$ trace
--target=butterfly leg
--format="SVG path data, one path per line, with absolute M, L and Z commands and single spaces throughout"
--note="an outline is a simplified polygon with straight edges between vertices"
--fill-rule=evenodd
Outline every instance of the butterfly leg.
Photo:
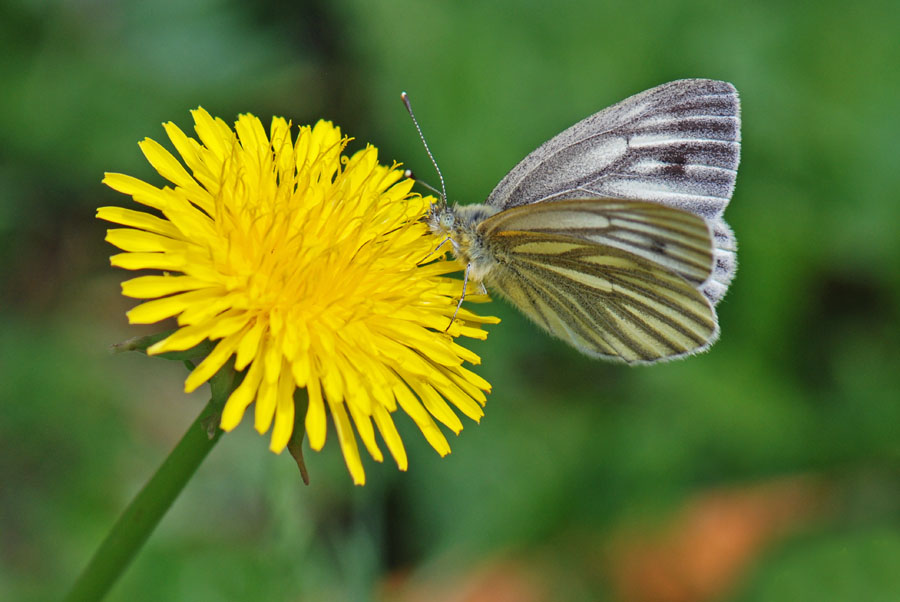
M 462 305 L 466 295 L 467 285 L 470 271 L 471 267 L 471 263 L 468 263 L 464 274 L 463 286 L 461 295 L 458 303 L 453 315 L 450 320 L 447 327 L 444 332 L 446 332 L 450 327 L 456 319 L 459 311 Z
M 447 237 L 436 247 L 427 255 L 420 261 L 418 265 L 422 265 L 433 255 L 445 245 L 451 238 Z

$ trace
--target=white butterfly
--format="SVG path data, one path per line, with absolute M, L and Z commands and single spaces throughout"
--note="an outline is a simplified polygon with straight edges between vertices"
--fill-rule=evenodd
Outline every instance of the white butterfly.
M 724 295 L 736 271 L 736 240 L 722 216 L 733 192 L 740 153 L 739 100 L 734 86 L 722 81 L 691 79 L 671 82 L 635 95 L 578 123 L 536 149 L 510 171 L 482 205 L 448 206 L 445 199 L 431 207 L 427 223 L 434 234 L 449 238 L 458 257 L 467 264 L 466 275 L 503 295 L 544 329 L 589 355 L 633 363 L 645 363 L 685 356 L 707 349 L 720 334 L 714 307 Z

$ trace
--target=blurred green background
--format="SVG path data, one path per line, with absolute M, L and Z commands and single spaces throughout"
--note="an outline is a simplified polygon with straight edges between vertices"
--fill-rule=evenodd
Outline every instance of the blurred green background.
M 205 401 L 206 390 L 186 397 L 182 365 L 107 352 L 109 344 L 153 330 L 127 326 L 118 284 L 127 274 L 109 267 L 104 224 L 92 218 L 96 207 L 128 201 L 100 184 L 103 171 L 121 171 L 161 185 L 135 145 L 144 135 L 163 141 L 162 121 L 190 128 L 189 109 L 200 105 L 231 123 L 240 111 L 306 123 L 325 117 L 431 180 L 437 180 L 397 95 L 407 89 L 455 199 L 481 201 L 510 167 L 541 142 L 588 114 L 648 87 L 683 77 L 719 78 L 735 83 L 743 101 L 743 152 L 737 188 L 726 217 L 740 240 L 739 275 L 719 310 L 723 336 L 708 354 L 685 361 L 634 369 L 591 361 L 544 335 L 499 300 L 488 308 L 504 319 L 476 349 L 494 389 L 480 425 L 468 422 L 447 458 L 439 459 L 406 417 L 397 417 L 411 459 L 408 473 L 367 461 L 368 486 L 353 488 L 332 433 L 323 453 L 307 455 L 313 485 L 303 487 L 290 456 L 275 456 L 247 423 L 219 443 L 108 599 L 113 600 L 608 600 L 613 601 L 900 600 L 900 13 L 894 0 L 721 2 L 367 1 L 100 0 L 62 1 L 1 0 L 0 22 L 0 600 L 56 600 L 66 591 L 116 517 L 173 446 Z

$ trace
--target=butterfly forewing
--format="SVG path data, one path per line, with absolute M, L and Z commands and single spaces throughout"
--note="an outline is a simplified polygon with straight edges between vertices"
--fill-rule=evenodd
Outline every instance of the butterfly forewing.
M 740 124 L 738 95 L 730 83 L 712 80 L 691 79 L 671 82 L 636 95 L 591 116 L 554 137 L 526 157 L 498 184 L 487 200 L 488 205 L 506 208 L 552 200 L 611 197 L 652 201 L 683 209 L 711 219 L 721 216 L 733 192 L 740 151 Z
M 736 271 L 736 245 L 733 232 L 721 218 L 733 192 L 740 155 L 740 105 L 736 89 L 728 82 L 700 79 L 686 79 L 667 83 L 624 100 L 585 119 L 551 139 L 526 157 L 497 185 L 486 204 L 502 209 L 575 198 L 617 198 L 649 201 L 688 211 L 706 219 L 715 234 L 714 247 L 715 270 L 702 292 L 715 304 L 722 299 Z

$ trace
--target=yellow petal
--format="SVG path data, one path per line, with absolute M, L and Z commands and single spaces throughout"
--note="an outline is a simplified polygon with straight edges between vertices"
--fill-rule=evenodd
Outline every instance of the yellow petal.
M 444 456 L 450 453 L 450 446 L 443 434 L 428 413 L 420 403 L 404 384 L 398 383 L 394 389 L 397 401 L 400 406 L 413 420 L 422 432 L 431 446 L 442 456 Z
M 309 361 L 309 356 L 305 353 L 293 359 L 291 363 L 291 370 L 295 383 L 297 387 L 305 387 L 309 381 L 310 371 Z
M 217 290 L 207 288 L 187 292 L 142 303 L 131 310 L 126 314 L 132 324 L 148 324 L 157 322 L 176 315 L 200 304 L 207 303 L 211 300 L 217 299 Z M 170 348 L 165 351 L 183 350 Z
M 390 415 L 386 409 L 380 405 L 374 405 L 373 416 L 378 429 L 385 441 L 388 448 L 395 460 L 399 470 L 406 471 L 408 467 L 408 460 L 402 440 Z
M 442 373 L 448 378 L 467 395 L 478 402 L 480 405 L 484 406 L 487 399 L 483 391 L 461 376 L 456 371 L 442 367 Z
M 134 252 L 182 252 L 185 248 L 185 243 L 180 240 L 175 240 L 165 236 L 130 228 L 107 229 L 106 241 L 125 251 Z
M 325 443 L 327 431 L 325 410 L 319 381 L 316 375 L 311 374 L 307 387 L 308 397 L 308 407 L 305 419 L 305 426 L 311 448 L 316 451 L 321 450 Z
M 211 151 L 217 159 L 222 160 L 231 151 L 231 143 L 234 137 L 233 135 L 226 135 L 223 131 L 219 123 L 206 111 L 201 106 L 197 109 L 191 112 L 195 122 L 195 130 L 204 146 Z
M 176 158 L 157 142 L 148 138 L 146 138 L 138 144 L 146 158 L 159 174 L 174 184 L 192 190 L 197 186 L 195 181 Z
M 461 421 L 429 383 L 420 380 L 410 375 L 405 378 L 416 393 L 429 413 L 455 433 L 459 434 L 463 428 Z
M 192 392 L 201 385 L 209 380 L 213 375 L 217 373 L 234 352 L 239 341 L 239 336 L 233 335 L 224 339 L 218 343 L 205 359 L 197 365 L 189 375 L 185 382 L 185 392 L 188 393 Z
M 183 351 L 194 347 L 208 338 L 208 329 L 204 326 L 197 326 L 195 327 L 187 327 L 181 328 L 168 337 L 148 347 L 147 353 L 151 355 L 174 351 Z
M 241 383 L 229 397 L 223 410 L 220 426 L 224 431 L 228 432 L 234 429 L 241 421 L 244 413 L 249 405 L 256 397 L 262 374 L 261 368 L 255 363 L 250 366 L 244 379 Z
M 461 359 L 474 365 L 479 365 L 481 362 L 481 357 L 470 350 L 452 341 L 451 346 L 455 353 L 457 353 Z
M 241 342 L 250 328 L 246 313 L 240 310 L 229 310 L 216 317 L 209 327 L 209 339 L 215 340 L 232 335 L 237 333 Z
M 326 364 L 322 368 L 322 384 L 326 397 L 330 403 L 340 403 L 344 401 L 344 385 L 342 376 L 336 366 Z
M 110 261 L 112 266 L 130 270 L 152 269 L 166 271 L 181 271 L 186 262 L 183 256 L 179 254 L 159 253 L 144 253 L 128 252 L 111 256 Z
M 432 378 L 433 386 L 448 400 L 452 403 L 469 418 L 477 422 L 483 417 L 484 413 L 482 407 L 446 378 Z
M 143 299 L 150 299 L 208 287 L 210 283 L 188 276 L 152 275 L 133 278 L 122 283 L 122 294 L 129 297 Z
M 237 305 L 238 295 L 234 294 L 223 293 L 221 287 L 213 287 L 184 294 L 186 295 L 196 295 L 192 304 L 179 315 L 178 322 L 182 325 L 193 325 L 205 323 L 217 317 L 225 311 Z M 204 294 L 209 295 L 204 299 Z
M 351 425 L 343 404 L 329 404 L 334 421 L 337 434 L 342 450 L 347 467 L 356 485 L 365 485 L 365 475 L 355 436 Z
M 462 367 L 458 367 L 456 371 L 459 375 L 480 389 L 487 392 L 491 391 L 491 384 L 475 373 L 468 370 Z
M 255 413 L 254 428 L 261 434 L 266 432 L 271 424 L 274 417 L 274 413 L 277 400 L 278 388 L 277 382 L 272 383 L 263 378 L 260 384 L 255 405 Z
M 172 238 L 183 238 L 182 234 L 168 221 L 144 212 L 118 207 L 102 207 L 97 210 L 96 216 L 100 219 L 162 235 Z
M 451 366 L 461 364 L 459 356 L 453 353 L 447 344 L 448 339 L 439 334 L 414 324 L 398 320 L 384 320 L 379 324 L 381 333 L 416 349 L 435 363 Z
M 379 462 L 383 462 L 383 455 L 376 442 L 372 423 L 370 417 L 364 413 L 355 404 L 348 404 L 347 407 L 362 441 L 372 457 Z
M 257 354 L 262 336 L 264 332 L 263 320 L 257 319 L 253 325 L 247 333 L 242 339 L 238 347 L 235 365 L 235 370 L 243 370 Z
M 294 396 L 295 387 L 289 372 L 284 370 L 279 381 L 274 425 L 270 445 L 270 450 L 276 453 L 281 453 L 289 442 L 293 431 L 295 416 Z
M 106 173 L 102 182 L 111 188 L 117 191 L 131 196 L 138 203 L 157 209 L 161 209 L 166 206 L 168 202 L 164 191 L 131 176 L 115 173 Z

